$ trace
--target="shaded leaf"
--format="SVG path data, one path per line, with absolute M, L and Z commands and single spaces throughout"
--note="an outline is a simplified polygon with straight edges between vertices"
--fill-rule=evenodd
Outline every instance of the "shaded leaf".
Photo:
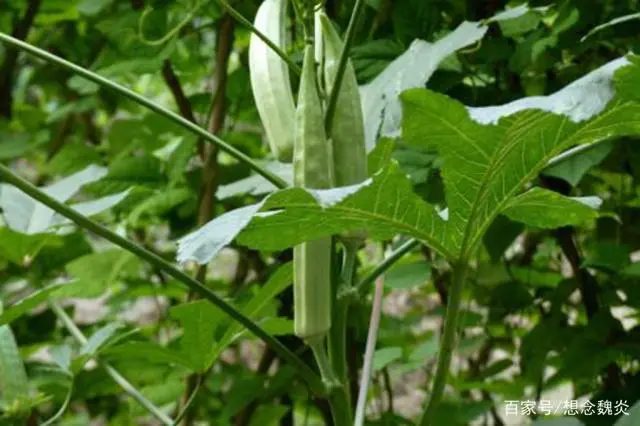
M 50 298 L 53 298 L 56 294 L 58 292 L 66 286 L 63 284 L 54 284 L 37 291 L 19 301 L 11 306 L 6 308 L 0 317 L 0 325 L 7 324 L 26 314 Z
M 16 264 L 21 264 L 28 258 L 32 258 L 38 254 L 45 246 L 60 247 L 62 243 L 59 236 L 48 234 L 37 234 L 29 235 L 18 232 L 6 227 L 0 227 L 0 257 L 8 260 Z
M 76 259 L 66 265 L 66 270 L 78 281 L 64 291 L 68 296 L 89 298 L 101 296 L 107 289 L 111 285 L 119 278 L 121 273 L 133 270 L 140 264 L 138 259 L 128 252 L 118 248 L 114 248 L 100 252 L 89 254 Z
M 103 353 L 104 356 L 111 359 L 120 359 L 128 361 L 132 359 L 141 359 L 148 362 L 159 363 L 166 363 L 179 365 L 187 368 L 193 371 L 193 365 L 192 361 L 187 354 L 166 348 L 155 343 L 145 342 L 128 342 L 123 344 L 107 348 Z
M 431 265 L 425 262 L 416 262 L 418 263 L 403 264 L 393 267 L 390 271 L 386 273 L 384 282 L 385 286 L 395 289 L 406 289 L 423 285 L 431 278 Z
M 375 351 L 373 358 L 373 371 L 378 371 L 395 361 L 402 358 L 402 347 L 390 347 L 388 348 L 382 348 Z
M 598 216 L 597 209 L 602 201 L 597 197 L 591 197 L 585 200 L 566 197 L 556 192 L 540 188 L 534 188 L 510 200 L 507 204 L 503 212 L 506 216 L 515 221 L 521 222 L 529 226 L 545 229 L 551 229 L 566 226 L 580 226 L 593 222 Z
M 621 136 L 640 133 L 640 105 L 631 102 L 613 101 L 605 111 L 594 117 L 590 115 L 600 112 L 613 95 L 610 88 L 599 93 L 595 78 L 611 72 L 612 68 L 622 66 L 622 60 L 617 60 L 590 74 L 588 79 L 591 83 L 573 84 L 571 90 L 563 89 L 550 110 L 567 114 L 567 117 L 539 111 L 542 106 L 535 102 L 513 108 L 484 108 L 482 115 L 445 96 L 422 89 L 407 90 L 403 95 L 405 117 L 403 139 L 414 145 L 437 148 L 443 160 L 442 172 L 446 191 L 449 216 L 446 241 L 447 248 L 454 251 L 475 249 L 477 243 L 495 217 L 500 214 L 517 192 L 542 169 L 547 162 L 567 148 L 579 144 L 593 143 Z M 487 124 L 501 118 L 498 124 L 479 125 L 468 113 Z M 525 107 L 537 108 L 509 115 Z M 595 100 L 587 96 L 596 93 Z
M 602 143 L 594 145 L 579 155 L 575 155 L 551 167 L 545 168 L 541 173 L 545 175 L 559 178 L 565 180 L 573 186 L 577 185 L 590 168 L 601 163 L 611 152 L 613 148 L 613 143 Z
M 52 209 L 36 201 L 15 187 L 7 184 L 1 184 L 0 189 L 0 207 L 3 211 L 6 222 L 9 227 L 16 231 L 31 235 L 47 231 L 51 224 L 55 213 Z M 92 165 L 83 170 L 67 177 L 53 184 L 40 189 L 48 195 L 60 202 L 65 202 L 78 192 L 83 185 L 96 181 L 106 175 L 106 169 Z
M 213 349 L 214 333 L 219 321 L 223 318 L 221 311 L 207 301 L 201 300 L 193 302 L 185 303 L 170 309 L 170 315 L 180 321 L 183 327 L 183 334 L 180 341 L 180 350 L 183 356 L 189 360 L 191 368 L 197 371 L 205 371 L 208 367 Z
M 293 278 L 293 264 L 289 262 L 279 268 L 245 305 L 241 308 L 241 312 L 246 316 L 252 319 L 257 318 L 270 303 L 283 291 L 292 284 Z M 238 322 L 232 322 L 228 327 L 223 335 L 215 345 L 211 357 L 210 362 L 215 361 L 226 348 L 242 335 L 243 328 Z

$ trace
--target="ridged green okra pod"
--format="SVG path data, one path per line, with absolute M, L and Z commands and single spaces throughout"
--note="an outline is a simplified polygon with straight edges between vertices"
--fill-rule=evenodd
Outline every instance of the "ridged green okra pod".
M 353 64 L 349 61 L 345 70 L 338 97 L 334 116 L 329 137 L 332 141 L 333 149 L 333 162 L 335 174 L 335 186 L 346 186 L 360 183 L 367 179 L 367 159 L 365 145 L 364 123 L 359 88 Z M 339 61 L 344 44 L 325 12 L 319 11 L 319 19 L 322 27 L 324 58 L 324 73 L 325 89 L 327 93 L 331 93 L 335 80 Z
M 331 146 L 326 137 L 322 105 L 316 82 L 316 73 L 313 46 L 307 45 L 305 49 L 295 119 L 294 154 L 294 186 L 316 189 L 330 188 L 333 182 Z M 326 237 L 311 241 L 305 242 L 294 247 L 294 326 L 296 335 L 306 340 L 313 338 L 324 338 L 331 325 L 331 237 Z
M 249 47 L 249 57 L 250 79 L 256 106 L 265 130 L 267 140 L 274 156 L 278 161 L 290 163 L 293 155 L 293 127 L 292 118 L 295 108 L 288 67 L 284 60 L 256 35 L 252 34 Z M 286 21 L 288 0 L 264 0 L 260 6 L 256 15 L 254 26 L 265 34 L 276 45 L 284 50 L 287 44 Z

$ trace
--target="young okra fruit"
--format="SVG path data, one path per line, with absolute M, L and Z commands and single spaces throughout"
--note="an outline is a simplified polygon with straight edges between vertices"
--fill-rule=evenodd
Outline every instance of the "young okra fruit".
M 279 162 L 291 163 L 293 154 L 293 118 L 295 107 L 288 66 L 286 62 L 261 39 L 253 33 L 250 38 L 249 56 L 250 80 L 256 106 L 265 131 L 267 140 L 273 155 Z M 264 0 L 259 8 L 253 25 L 282 50 L 286 50 L 287 40 L 287 34 L 286 29 L 288 0 Z
M 335 177 L 335 186 L 347 186 L 360 183 L 367 179 L 367 159 L 365 145 L 364 120 L 362 110 L 360 93 L 355 71 L 350 59 L 346 66 L 341 83 L 334 116 L 329 136 L 332 142 Z M 317 12 L 321 27 L 322 39 L 321 44 L 324 55 L 323 62 L 324 67 L 323 74 L 326 94 L 330 94 L 334 86 L 340 59 L 344 44 L 325 12 L 321 10 Z
M 293 162 L 294 186 L 316 189 L 324 189 L 332 187 L 333 179 L 331 146 L 326 137 L 322 105 L 316 82 L 316 73 L 313 46 L 307 45 L 305 49 L 297 106 L 295 116 L 294 156 Z M 294 326 L 296 335 L 302 339 L 324 338 L 331 325 L 331 237 L 325 237 L 312 241 L 305 242 L 294 247 Z

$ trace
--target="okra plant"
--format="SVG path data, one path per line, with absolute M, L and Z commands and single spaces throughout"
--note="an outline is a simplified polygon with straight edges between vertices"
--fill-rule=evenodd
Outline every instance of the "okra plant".
M 28 2 L 25 6 L 1 5 L 0 37 L 0 424 L 130 424 L 195 425 L 470 425 L 483 424 L 632 425 L 640 422 L 637 334 L 638 329 L 637 140 L 640 135 L 640 60 L 632 53 L 638 37 L 627 30 L 637 17 L 630 5 L 586 5 L 577 0 L 542 5 L 511 2 L 425 2 L 282 0 L 191 2 Z M 513 413 L 518 402 L 532 402 L 538 411 Z M 564 397 L 568 411 L 545 411 L 549 401 L 560 408 Z

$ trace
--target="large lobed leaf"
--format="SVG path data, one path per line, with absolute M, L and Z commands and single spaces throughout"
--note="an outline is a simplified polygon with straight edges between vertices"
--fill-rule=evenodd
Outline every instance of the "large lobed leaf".
M 435 209 L 414 193 L 410 180 L 400 169 L 397 163 L 393 162 L 360 185 L 323 190 L 314 190 L 295 188 L 279 191 L 267 197 L 258 203 L 238 209 L 217 218 L 198 230 L 180 240 L 178 250 L 178 262 L 193 260 L 200 263 L 207 263 L 226 245 L 235 238 L 242 244 L 264 250 L 281 250 L 309 240 L 348 231 L 363 230 L 375 238 L 388 238 L 400 233 L 424 241 L 447 258 L 450 254 L 442 243 L 444 236 L 446 222 Z
M 610 86 L 611 76 L 615 70 L 628 62 L 616 60 L 557 93 L 536 102 L 521 102 L 505 106 L 480 109 L 470 109 L 452 99 L 425 89 L 415 89 L 405 92 L 402 96 L 404 110 L 403 139 L 414 146 L 437 148 L 443 161 L 442 169 L 449 215 L 446 236 L 446 248 L 463 256 L 468 256 L 493 220 L 508 204 L 512 209 L 519 200 L 511 200 L 553 158 L 569 147 L 640 133 L 640 104 L 616 98 Z M 538 213 L 545 214 L 545 208 L 541 205 Z M 530 206 L 532 200 L 523 198 Z M 606 75 L 609 79 L 608 95 Z

